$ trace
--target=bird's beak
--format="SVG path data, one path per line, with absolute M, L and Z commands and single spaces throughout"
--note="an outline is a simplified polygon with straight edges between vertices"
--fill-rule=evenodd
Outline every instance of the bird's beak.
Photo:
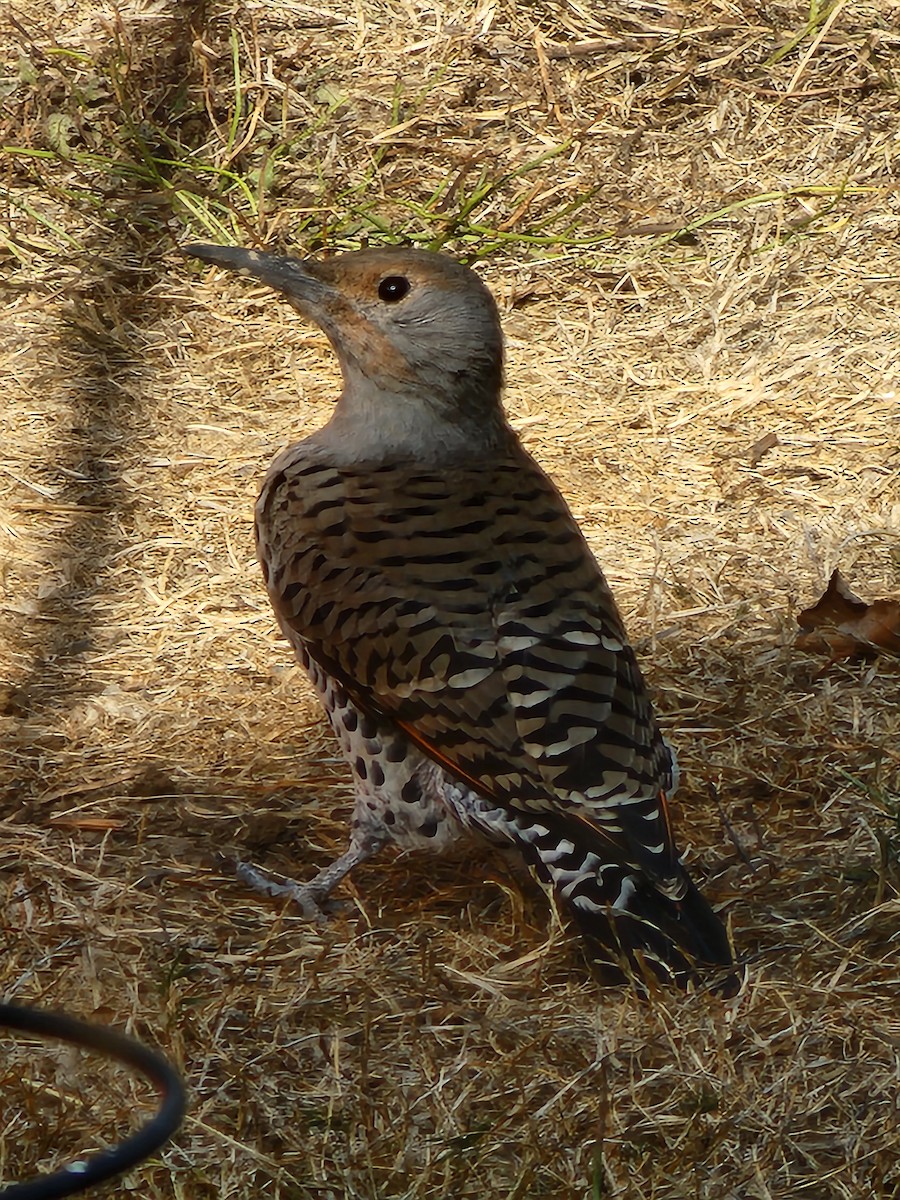
M 305 315 L 321 319 L 319 311 L 322 301 L 332 289 L 314 273 L 314 262 L 308 265 L 298 259 L 232 246 L 222 246 L 207 244 L 190 244 L 182 248 L 183 254 L 199 259 L 212 265 L 256 278 L 282 294 Z
M 354 370 L 368 377 L 383 379 L 385 388 L 414 377 L 414 371 L 404 355 L 376 330 L 335 278 L 334 268 L 328 264 L 341 260 L 302 260 L 239 247 L 202 244 L 190 244 L 182 248 L 183 253 L 213 265 L 255 278 L 282 294 L 295 309 L 322 329 L 336 350 L 346 380 Z

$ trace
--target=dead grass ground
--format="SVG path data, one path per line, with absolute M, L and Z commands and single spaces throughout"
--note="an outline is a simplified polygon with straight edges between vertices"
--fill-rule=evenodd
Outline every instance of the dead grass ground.
M 352 6 L 145 3 L 120 8 L 42 0 L 9 9 L 3 19 L 2 183 L 8 229 L 3 280 L 0 499 L 0 782 L 5 996 L 111 1022 L 164 1047 L 188 1077 L 192 1111 L 176 1143 L 114 1190 L 149 1197 L 639 1197 L 643 1200 L 898 1197 L 900 751 L 897 662 L 830 665 L 792 649 L 796 612 L 820 593 L 835 565 L 866 599 L 900 595 L 900 199 L 899 4 L 787 2 L 447 4 L 363 0 Z M 476 258 L 505 311 L 510 413 L 569 497 L 613 583 L 683 761 L 678 825 L 706 891 L 728 914 L 751 981 L 733 1004 L 665 994 L 648 1003 L 596 987 L 538 896 L 522 895 L 495 864 L 383 859 L 357 874 L 345 913 L 322 930 L 267 905 L 213 869 L 214 852 L 239 850 L 302 878 L 343 848 L 349 787 L 313 698 L 276 634 L 252 556 L 249 515 L 261 472 L 278 447 L 326 417 L 337 376 L 324 338 L 246 282 L 202 274 L 173 252 L 177 240 L 210 232 L 214 215 L 230 237 L 313 248 L 399 234 Z M 9 1180 L 116 1133 L 143 1100 L 120 1075 L 21 1043 L 3 1050 L 0 1176 Z M 253 183 L 224 197 L 216 170 Z M 752 447 L 771 432 L 779 442 L 757 460 Z

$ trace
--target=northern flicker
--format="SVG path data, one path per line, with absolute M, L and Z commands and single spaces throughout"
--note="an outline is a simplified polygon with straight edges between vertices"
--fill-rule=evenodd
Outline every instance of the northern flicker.
M 497 305 L 477 274 L 444 255 L 401 248 L 371 249 L 311 262 L 228 246 L 191 245 L 187 255 L 262 280 L 326 333 L 340 360 L 344 388 L 329 423 L 274 459 L 255 508 L 259 559 L 277 619 L 317 690 L 354 776 L 356 800 L 349 850 L 310 882 L 286 888 L 305 911 L 320 905 L 344 876 L 387 844 L 442 851 L 466 833 L 516 848 L 584 934 L 596 956 L 687 986 L 707 967 L 731 966 L 732 954 L 724 928 L 679 861 L 667 806 L 677 775 L 674 754 L 660 733 L 638 664 L 607 584 L 560 492 L 519 442 L 501 410 L 502 338 Z

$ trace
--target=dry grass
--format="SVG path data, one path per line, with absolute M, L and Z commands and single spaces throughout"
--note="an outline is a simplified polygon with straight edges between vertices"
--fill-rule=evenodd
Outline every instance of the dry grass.
M 438 7 L 372 0 L 330 11 L 312 4 L 99 6 L 34 0 L 4 15 L 1 138 L 5 218 L 0 487 L 0 775 L 5 996 L 111 1022 L 163 1046 L 189 1079 L 192 1111 L 177 1141 L 115 1191 L 156 1198 L 639 1197 L 643 1200 L 897 1197 L 900 1193 L 900 898 L 900 716 L 897 662 L 831 665 L 793 650 L 794 614 L 821 591 L 835 565 L 866 599 L 900 595 L 898 1 L 642 3 L 476 2 Z M 173 253 L 176 241 L 200 235 L 317 248 L 390 235 L 474 257 L 502 303 L 509 350 L 508 406 L 532 449 L 563 486 L 606 567 L 680 750 L 685 776 L 677 817 L 697 875 L 728 914 L 752 978 L 736 1002 L 598 990 L 538 895 L 522 894 L 497 863 L 383 859 L 357 874 L 344 913 L 321 930 L 248 894 L 212 867 L 215 851 L 241 851 L 303 878 L 343 847 L 350 787 L 308 688 L 278 640 L 252 557 L 249 516 L 258 479 L 274 450 L 327 415 L 337 376 L 325 341 L 257 287 L 200 273 Z M 8 1180 L 123 1130 L 139 1098 L 119 1075 L 23 1044 L 3 1052 L 0 1175 Z M 779 442 L 755 462 L 753 445 L 772 432 Z

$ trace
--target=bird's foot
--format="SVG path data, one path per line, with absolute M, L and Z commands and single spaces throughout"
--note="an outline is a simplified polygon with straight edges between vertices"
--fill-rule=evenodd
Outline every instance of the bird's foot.
M 271 898 L 290 900 L 297 907 L 305 918 L 317 924 L 324 924 L 328 916 L 340 911 L 343 906 L 339 901 L 330 900 L 327 894 L 315 886 L 314 881 L 305 885 L 284 877 L 277 878 L 253 864 L 242 860 L 234 860 L 232 865 L 238 879 L 261 894 Z
M 354 837 L 348 850 L 334 862 L 321 870 L 305 885 L 281 876 L 277 877 L 246 861 L 219 856 L 219 866 L 234 872 L 238 879 L 258 892 L 271 898 L 286 898 L 296 905 L 306 918 L 320 924 L 325 922 L 326 916 L 342 908 L 340 904 L 329 899 L 333 890 L 354 867 L 376 854 L 384 843 L 383 838 L 376 835 Z

